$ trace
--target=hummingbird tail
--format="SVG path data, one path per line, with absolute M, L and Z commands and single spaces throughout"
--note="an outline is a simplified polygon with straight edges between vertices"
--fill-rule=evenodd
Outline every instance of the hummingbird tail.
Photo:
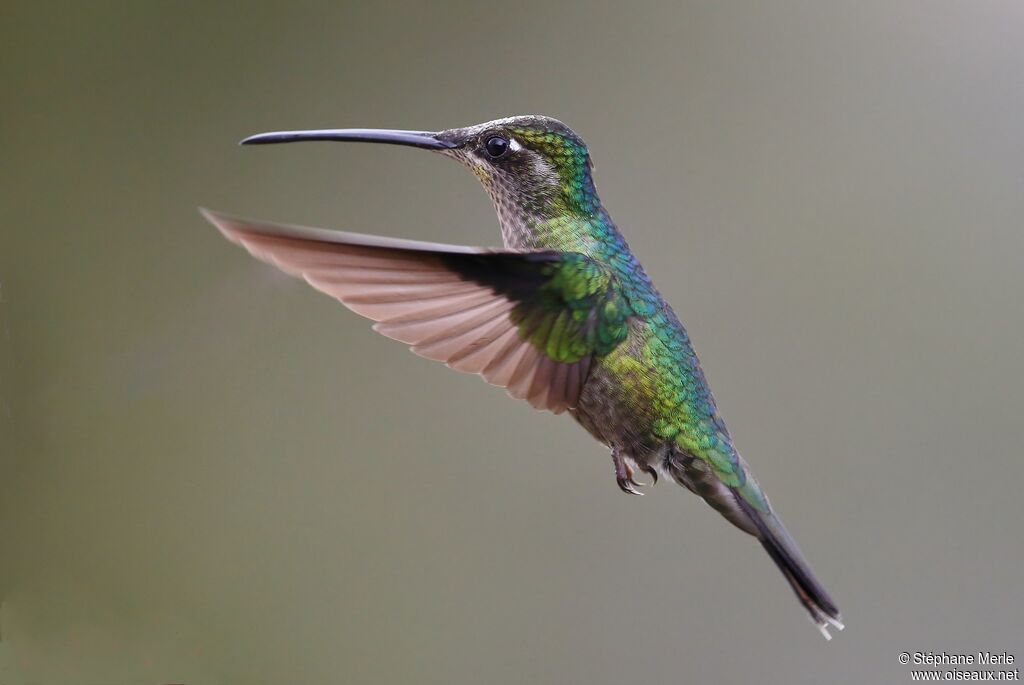
M 699 459 L 680 449 L 673 449 L 666 463 L 669 472 L 676 481 L 701 497 L 710 505 L 740 529 L 756 537 L 782 572 L 812 619 L 826 639 L 830 639 L 829 626 L 843 630 L 840 614 L 834 602 L 818 581 L 790 535 L 772 510 L 765 496 L 743 460 L 736 454 L 736 466 L 745 474 L 743 484 L 738 487 L 728 486 L 703 459 Z
M 736 498 L 738 503 L 754 524 L 757 529 L 760 542 L 792 587 L 798 599 L 808 612 L 811 618 L 826 639 L 832 639 L 828 628 L 833 627 L 840 631 L 844 628 L 838 608 L 815 576 L 793 540 L 779 519 L 772 513 L 766 514 L 756 510 L 737 493 Z

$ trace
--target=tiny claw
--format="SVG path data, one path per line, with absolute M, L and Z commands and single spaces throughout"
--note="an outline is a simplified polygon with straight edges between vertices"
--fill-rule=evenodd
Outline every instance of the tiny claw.
M 654 485 L 658 483 L 658 473 L 653 467 L 648 464 L 643 464 L 640 468 L 648 475 L 651 477 L 652 483 L 650 484 Z
M 630 477 L 626 477 L 624 478 L 617 478 L 617 482 L 621 490 L 626 493 L 639 496 L 643 496 L 643 493 L 635 488 L 641 487 Z
M 633 479 L 633 470 L 616 447 L 612 449 L 612 458 L 615 469 L 616 480 L 619 486 L 624 492 L 635 495 L 643 495 L 636 489 L 642 486 Z

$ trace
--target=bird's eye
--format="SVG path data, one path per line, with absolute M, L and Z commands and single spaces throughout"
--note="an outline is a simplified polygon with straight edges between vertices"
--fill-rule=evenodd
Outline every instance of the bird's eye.
M 495 159 L 504 156 L 507 152 L 509 148 L 509 141 L 505 138 L 498 136 L 493 136 L 486 141 L 485 146 L 485 150 L 490 157 Z

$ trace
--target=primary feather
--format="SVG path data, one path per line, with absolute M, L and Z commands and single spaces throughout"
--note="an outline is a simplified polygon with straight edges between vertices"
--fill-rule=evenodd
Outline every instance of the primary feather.
M 413 352 L 465 372 L 480 374 L 487 382 L 506 387 L 513 397 L 524 399 L 536 407 L 559 413 L 576 406 L 594 354 L 613 343 L 604 330 L 624 320 L 624 314 L 606 314 L 600 307 L 617 296 L 607 272 L 584 255 L 551 251 L 492 250 L 421 242 L 253 222 L 204 210 L 204 215 L 231 241 L 241 245 L 256 257 L 306 281 L 358 313 L 375 321 L 374 330 L 410 345 Z

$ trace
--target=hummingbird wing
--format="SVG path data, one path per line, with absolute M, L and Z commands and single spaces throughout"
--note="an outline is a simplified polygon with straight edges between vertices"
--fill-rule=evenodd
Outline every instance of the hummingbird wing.
M 377 322 L 374 330 L 410 345 L 414 352 L 464 372 L 475 373 L 535 407 L 559 413 L 575 407 L 595 354 L 605 354 L 625 340 L 630 310 L 608 268 L 581 254 L 555 251 L 516 251 L 439 244 L 255 222 L 201 210 L 226 238 L 246 248 L 254 256 L 310 283 L 313 287 L 337 299 L 353 311 Z

